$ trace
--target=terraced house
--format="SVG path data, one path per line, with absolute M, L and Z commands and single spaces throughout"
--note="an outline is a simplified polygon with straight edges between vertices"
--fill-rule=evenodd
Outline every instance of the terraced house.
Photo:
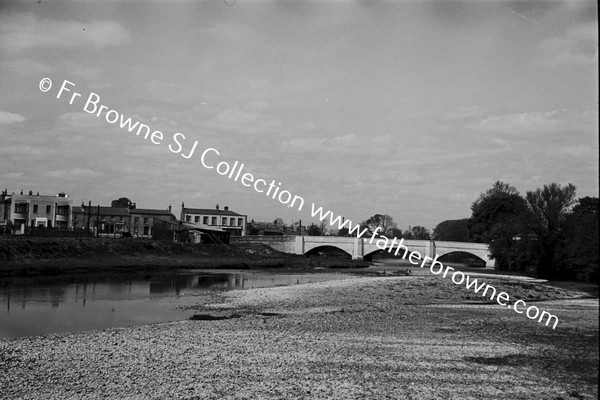
M 77 229 L 88 229 L 97 230 L 100 236 L 124 236 L 143 237 L 148 238 L 152 237 L 152 231 L 155 220 L 159 219 L 164 220 L 176 220 L 170 209 L 137 209 L 134 202 L 131 207 L 127 208 L 121 207 L 95 206 L 88 207 L 84 204 L 80 207 L 75 207 L 74 216 L 74 227 Z
M 38 227 L 55 228 L 63 230 L 72 229 L 73 225 L 72 212 L 72 201 L 66 193 L 59 193 L 56 195 L 41 195 L 37 192 L 30 191 L 25 195 L 21 189 L 20 194 L 11 193 L 10 195 L 6 189 L 0 195 L 0 226 L 10 226 L 18 233 L 24 233 L 26 227 Z

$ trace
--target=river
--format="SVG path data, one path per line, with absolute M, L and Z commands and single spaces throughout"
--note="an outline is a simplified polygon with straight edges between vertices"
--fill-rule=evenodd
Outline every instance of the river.
M 198 296 L 209 291 L 242 289 L 299 284 L 348 278 L 347 275 L 331 273 L 299 273 L 289 274 L 242 270 L 215 271 L 199 270 L 183 270 L 142 275 L 112 274 L 102 274 L 56 277 L 0 279 L 0 337 L 6 338 L 100 329 L 188 319 L 195 313 L 185 307 L 195 305 L 204 297 Z

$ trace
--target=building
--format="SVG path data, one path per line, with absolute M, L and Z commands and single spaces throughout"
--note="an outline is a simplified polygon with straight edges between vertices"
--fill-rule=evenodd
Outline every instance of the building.
M 115 235 L 141 237 L 145 237 L 149 238 L 153 236 L 152 228 L 156 219 L 175 220 L 175 216 L 171 213 L 170 208 L 165 210 L 155 209 L 137 209 L 134 202 L 131 208 L 99 206 L 86 206 L 83 204 L 79 207 L 75 207 L 74 213 L 74 229 L 89 229 L 95 232 L 97 230 L 99 235 L 104 235 L 108 236 Z
M 122 235 L 125 233 L 130 233 L 130 216 L 129 209 L 125 208 L 101 206 L 89 206 L 82 203 L 82 205 L 75 207 L 73 213 L 74 229 L 88 229 L 92 232 L 98 232 L 99 235 Z
M 171 211 L 171 205 L 169 208 L 164 210 L 154 209 L 141 209 L 133 208 L 129 210 L 131 232 L 132 236 L 153 237 L 153 227 L 157 221 L 161 220 L 172 221 L 177 220 Z
M 231 236 L 245 236 L 246 234 L 247 216 L 231 211 L 227 205 L 221 210 L 218 203 L 214 209 L 206 209 L 186 208 L 184 203 L 182 201 L 182 207 L 180 219 L 185 222 L 189 222 L 205 226 L 209 226 L 214 228 L 218 228 L 229 232 Z
M 12 225 L 14 230 L 23 234 L 26 227 L 38 227 L 55 228 L 63 230 L 73 229 L 73 213 L 72 200 L 64 193 L 59 193 L 56 195 L 40 195 L 38 191 L 35 195 L 32 190 L 27 194 L 23 194 L 23 190 L 18 194 L 12 193 L 10 195 L 6 189 L 0 194 L 0 226 L 7 226 Z

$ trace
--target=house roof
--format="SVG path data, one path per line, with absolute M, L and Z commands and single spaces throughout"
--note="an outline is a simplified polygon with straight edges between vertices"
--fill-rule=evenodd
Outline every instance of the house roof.
M 193 229 L 203 231 L 218 232 L 222 233 L 226 232 L 226 231 L 222 229 L 216 228 L 212 226 L 197 223 L 187 222 L 183 222 L 182 225 L 188 229 Z
M 235 216 L 245 216 L 229 210 L 206 209 L 188 208 L 183 208 L 183 213 L 186 214 L 197 214 L 212 215 Z
M 129 210 L 126 208 L 111 207 L 101 206 L 100 205 L 98 213 L 98 206 L 91 206 L 90 215 L 94 216 L 98 214 L 105 216 L 109 215 L 110 216 L 129 216 Z M 88 213 L 88 207 L 83 208 L 80 206 L 72 208 L 74 213 L 84 214 Z
M 130 212 L 132 214 L 139 214 L 156 215 L 160 215 L 173 216 L 172 212 L 168 210 L 156 209 L 139 209 L 135 208 L 137 209 L 131 209 Z

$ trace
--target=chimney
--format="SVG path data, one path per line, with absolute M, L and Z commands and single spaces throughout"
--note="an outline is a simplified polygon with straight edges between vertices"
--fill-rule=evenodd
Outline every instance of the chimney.
M 168 208 L 168 211 L 171 212 L 172 210 L 172 208 L 171 203 Z
M 36 196 L 39 196 L 39 191 L 37 191 Z
M 228 211 L 229 209 L 228 205 L 227 207 L 226 205 L 224 208 L 224 211 Z
M 31 189 L 29 192 L 30 197 L 31 196 L 33 195 L 33 191 Z
M 20 195 L 23 195 L 23 191 L 21 188 Z
M 219 204 L 216 204 L 216 210 L 219 211 Z

